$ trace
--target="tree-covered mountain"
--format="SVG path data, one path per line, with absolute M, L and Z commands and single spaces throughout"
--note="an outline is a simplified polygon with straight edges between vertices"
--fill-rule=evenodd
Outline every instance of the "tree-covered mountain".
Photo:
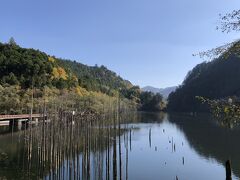
M 159 93 L 160 93 L 160 90 L 162 89 L 151 86 L 146 86 L 140 89 L 143 90 L 141 91 L 156 93 L 154 94 Z
M 163 97 L 163 98 L 167 99 L 170 93 L 176 90 L 177 86 L 168 87 L 164 88 L 157 88 L 150 86 L 146 86 L 140 89 L 143 91 L 148 92 L 152 92 L 156 94 L 156 93 L 160 93 Z
M 75 76 L 70 72 L 65 71 L 65 69 L 57 65 L 56 61 L 53 57 L 49 56 L 45 53 L 38 50 L 22 48 L 14 43 L 4 44 L 0 43 L 0 84 L 3 85 L 7 84 L 10 85 L 18 85 L 25 89 L 29 88 L 34 87 L 40 88 L 45 86 L 56 87 L 60 89 L 66 88 L 70 88 L 76 86 L 77 86 L 77 80 Z
M 120 96 L 121 99 L 129 105 L 137 107 L 142 110 L 158 111 L 163 109 L 162 96 L 149 93 L 142 92 L 138 86 L 133 86 L 130 81 L 125 80 L 112 71 L 103 66 L 88 66 L 78 62 L 69 60 L 66 60 L 52 56 L 38 50 L 23 48 L 16 44 L 15 39 L 10 39 L 9 43 L 0 43 L 0 113 L 28 113 L 29 109 L 32 105 L 31 99 L 34 98 L 35 106 L 43 106 L 47 99 L 55 104 L 65 102 L 66 106 L 74 107 L 78 105 L 80 101 L 88 101 L 87 104 L 92 107 L 97 105 L 101 109 L 101 105 L 106 104 L 112 97 L 112 101 L 114 101 Z M 82 106 L 87 106 L 84 102 Z
M 175 92 L 171 93 L 169 96 L 168 110 L 173 111 L 185 111 L 191 112 L 202 111 L 206 111 L 209 109 L 199 101 L 195 96 L 201 96 L 210 99 L 222 99 L 235 96 L 240 97 L 240 59 L 239 52 L 234 51 L 233 53 L 231 48 L 229 51 L 218 58 L 209 62 L 204 62 L 199 64 L 190 71 L 187 75 L 181 86 L 178 87 Z
M 109 95 L 115 95 L 119 90 L 124 97 L 128 97 L 130 98 L 129 94 L 131 94 L 131 91 L 135 90 L 139 92 L 140 92 L 140 90 L 138 86 L 133 86 L 130 81 L 125 80 L 119 76 L 114 72 L 108 69 L 104 66 L 103 65 L 99 66 L 95 65 L 96 66 L 88 66 L 78 62 L 69 60 L 58 59 L 57 61 L 58 65 L 63 67 L 68 70 L 74 73 L 78 79 L 79 83 L 80 86 L 88 90 L 95 91 L 99 91 Z
M 46 86 L 59 88 L 57 89 L 71 88 L 79 86 L 89 91 L 94 91 L 103 93 L 111 96 L 115 96 L 119 91 L 124 97 L 137 100 L 138 98 L 133 96 L 139 96 L 140 90 L 138 86 L 133 86 L 130 82 L 123 79 L 114 72 L 108 69 L 104 66 L 90 66 L 84 65 L 75 61 L 65 60 L 51 56 L 50 56 L 45 53 L 38 50 L 23 48 L 17 45 L 13 39 L 8 43 L 4 44 L 0 42 L 0 84 L 18 85 L 24 88 L 28 88 L 35 87 L 40 88 Z
M 161 94 L 159 93 L 154 93 L 149 91 L 145 91 L 140 94 L 140 99 L 141 105 L 139 109 L 142 111 L 153 111 L 151 112 L 158 111 L 164 111 L 166 107 L 165 105 L 166 105 Z

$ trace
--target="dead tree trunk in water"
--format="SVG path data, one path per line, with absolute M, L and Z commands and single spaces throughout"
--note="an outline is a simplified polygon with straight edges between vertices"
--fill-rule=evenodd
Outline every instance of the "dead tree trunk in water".
M 225 165 L 226 169 L 226 180 L 232 180 L 231 173 L 231 164 L 230 160 L 227 160 Z
M 115 121 L 116 116 L 113 117 L 114 124 L 113 131 L 114 131 L 113 142 L 113 179 L 116 180 L 117 178 L 117 150 L 116 135 L 117 137 L 116 130 L 116 119 Z
M 122 166 L 121 151 L 121 131 L 120 133 L 121 129 L 120 114 L 120 96 L 118 99 L 118 105 L 117 109 L 118 109 L 117 113 L 118 125 L 118 134 L 119 138 L 118 136 L 119 140 L 119 173 L 120 177 L 119 175 L 120 180 L 122 180 Z

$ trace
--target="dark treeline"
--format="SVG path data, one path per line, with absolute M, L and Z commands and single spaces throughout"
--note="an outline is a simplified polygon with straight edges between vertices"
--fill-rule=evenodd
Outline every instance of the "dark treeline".
M 173 111 L 198 112 L 196 111 L 207 111 L 209 110 L 206 104 L 202 104 L 195 96 L 199 96 L 210 99 L 226 99 L 230 97 L 235 98 L 240 95 L 240 63 L 239 52 L 230 53 L 231 49 L 229 51 L 218 58 L 209 62 L 204 62 L 198 65 L 191 70 L 187 75 L 181 86 L 178 87 L 176 91 L 170 94 L 169 99 L 168 106 L 168 110 Z
M 141 105 L 140 110 L 145 111 L 161 111 L 165 109 L 165 103 L 163 102 L 163 98 L 161 94 L 159 93 L 153 94 L 155 93 L 150 92 L 146 91 L 148 92 L 142 92 L 140 96 L 141 101 Z

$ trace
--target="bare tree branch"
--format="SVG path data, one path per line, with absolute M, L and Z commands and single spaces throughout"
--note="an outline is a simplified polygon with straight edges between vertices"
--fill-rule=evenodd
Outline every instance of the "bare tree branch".
M 203 59 L 207 58 L 208 59 L 212 59 L 217 58 L 223 55 L 225 56 L 223 57 L 227 57 L 232 54 L 240 54 L 240 39 L 234 41 L 215 48 L 205 51 L 194 54 L 192 55 L 194 56 L 198 56 Z M 220 24 L 216 29 L 228 33 L 232 31 L 240 31 L 240 10 L 235 10 L 230 13 L 223 15 L 220 14 L 221 23 Z
M 199 52 L 195 54 L 192 55 L 194 56 L 198 56 L 203 59 L 205 58 L 210 59 L 212 59 L 220 57 L 222 55 L 226 56 L 227 58 L 230 54 L 240 52 L 240 46 L 239 44 L 240 40 L 236 40 L 230 43 L 228 43 L 218 47 L 210 49 L 210 50 Z
M 221 22 L 220 26 L 217 26 L 217 29 L 219 29 L 223 32 L 227 32 L 228 33 L 232 31 L 240 31 L 240 10 L 234 10 L 233 12 L 225 14 L 226 15 L 221 15 L 221 14 L 219 15 L 221 20 Z

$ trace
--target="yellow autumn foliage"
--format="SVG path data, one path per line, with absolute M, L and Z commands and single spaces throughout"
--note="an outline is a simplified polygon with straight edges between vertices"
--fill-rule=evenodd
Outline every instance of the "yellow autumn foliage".
M 55 66 L 52 71 L 53 78 L 57 78 L 55 79 L 59 78 L 59 74 L 57 68 Z
M 48 61 L 54 63 L 55 61 L 55 59 L 53 57 L 49 56 L 48 59 Z
M 65 70 L 63 68 L 59 67 L 58 69 L 59 77 L 65 80 L 67 80 L 68 75 L 67 74 Z
M 52 73 L 54 78 L 58 79 L 62 78 L 63 80 L 67 80 L 68 76 L 66 72 L 63 68 L 59 67 L 54 67 Z
M 88 96 L 89 94 L 89 93 L 86 89 L 79 86 L 78 85 L 75 89 L 75 91 L 79 96 L 83 97 L 84 96 Z

